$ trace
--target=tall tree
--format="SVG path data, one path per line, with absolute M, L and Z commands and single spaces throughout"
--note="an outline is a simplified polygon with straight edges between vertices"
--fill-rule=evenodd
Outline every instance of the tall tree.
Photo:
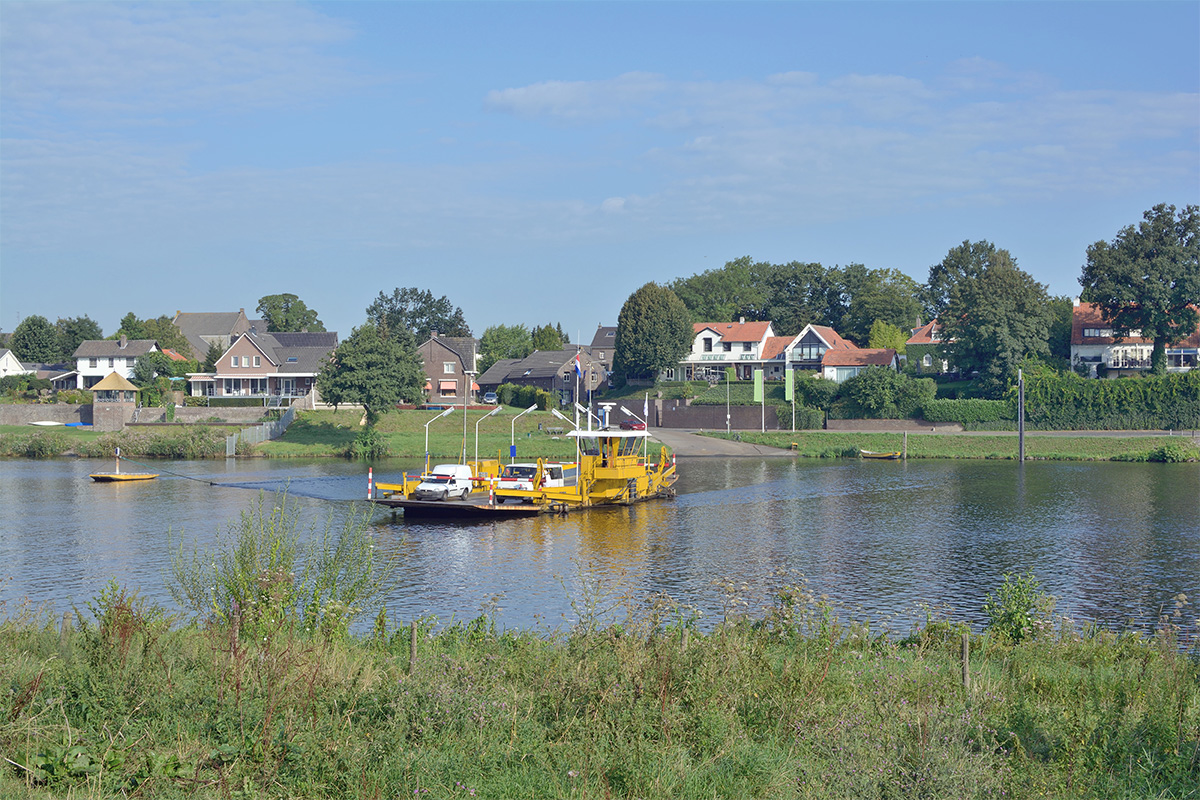
M 689 350 L 693 340 L 693 329 L 687 307 L 671 289 L 652 282 L 636 290 L 625 302 L 619 315 L 614 346 L 613 372 L 624 378 L 655 377 L 665 368 L 676 366 Z
M 486 329 L 480 338 L 479 371 L 484 372 L 499 360 L 526 357 L 532 352 L 533 348 L 530 331 L 522 325 L 495 325 Z
M 25 318 L 18 324 L 9 338 L 8 345 L 19 361 L 43 363 L 58 363 L 60 356 L 58 330 L 42 315 L 32 315 Z
M 1080 278 L 1083 300 L 1096 303 L 1118 337 L 1131 336 L 1135 329 L 1143 337 L 1153 340 L 1151 373 L 1162 374 L 1166 369 L 1165 347 L 1193 334 L 1200 318 L 1196 306 L 1200 301 L 1200 206 L 1188 205 L 1177 214 L 1174 205 L 1159 204 L 1144 213 L 1141 224 L 1124 227 L 1110 244 L 1100 240 L 1087 248 L 1087 260 Z
M 137 317 L 135 313 L 131 311 L 126 314 L 120 321 L 118 329 L 112 336 L 115 340 L 124 334 L 128 340 L 138 340 L 146 338 L 143 326 L 143 321 Z
M 1015 266 L 1007 250 L 998 250 L 995 245 L 987 241 L 972 242 L 965 240 L 961 244 L 951 249 L 942 261 L 930 267 L 927 283 L 920 290 L 926 321 L 941 318 L 949 301 L 952 289 L 962 279 L 975 275 L 994 264 L 1002 263 Z
M 909 337 L 908 333 L 896 326 L 879 318 L 871 327 L 868 347 L 873 349 L 888 348 L 893 349 L 900 353 L 904 353 L 906 343 Z
M 206 372 L 214 372 L 217 364 L 223 354 L 222 348 L 215 341 L 210 343 L 207 351 L 204 356 L 203 369 Z
M 412 334 L 418 343 L 425 342 L 434 331 L 446 336 L 467 337 L 472 335 L 460 308 L 453 306 L 447 297 L 435 298 L 430 291 L 409 287 L 395 289 L 390 296 L 381 291 L 378 297 L 366 310 L 368 320 L 379 329 L 381 335 L 390 336 L 396 331 L 403 330 Z
M 368 322 L 355 330 L 341 342 L 317 375 L 317 388 L 323 400 L 336 407 L 341 404 L 360 404 L 366 409 L 368 427 L 373 427 L 380 416 L 402 402 L 418 402 L 423 399 L 424 374 L 411 335 L 402 330 L 399 334 L 385 337 L 376 326 Z
M 197 354 L 192 353 L 192 348 L 186 337 L 180 329 L 174 325 L 172 318 L 161 314 L 158 318 L 148 319 L 141 323 L 142 338 L 155 340 L 161 349 L 171 349 L 188 358 L 195 358 Z
M 921 310 L 919 298 L 920 285 L 910 277 L 894 269 L 869 269 L 859 264 L 854 264 L 842 269 L 844 294 L 848 299 L 848 308 L 838 331 L 861 346 L 868 342 L 872 326 L 878 319 L 904 330 L 910 330 L 917 325 Z
M 171 377 L 173 373 L 173 361 L 161 351 L 151 351 L 137 357 L 132 374 L 132 382 L 141 387 L 150 387 L 158 376 Z
M 549 323 L 544 326 L 534 327 L 531 332 L 532 345 L 534 350 L 545 351 L 561 350 L 566 346 L 566 340 L 560 332 L 561 325 L 557 329 Z
M 1070 343 L 1072 331 L 1074 306 L 1072 298 L 1065 296 L 1057 296 L 1050 299 L 1051 313 L 1051 322 L 1048 334 L 1049 355 L 1056 369 L 1065 370 L 1070 369 Z
M 324 332 L 325 328 L 314 309 L 310 309 L 296 294 L 285 293 L 264 296 L 258 300 L 257 312 L 268 322 L 268 332 Z
M 749 320 L 763 320 L 771 299 L 773 285 L 780 268 L 767 262 L 754 262 L 749 255 L 726 263 L 723 267 L 674 281 L 668 288 L 678 296 L 688 310 L 692 321 L 700 322 L 732 321 L 744 317 Z
M 1027 357 L 1044 357 L 1049 354 L 1048 337 L 1053 314 L 1046 287 L 1018 268 L 1005 251 L 996 251 L 1005 257 L 995 259 L 978 272 L 961 277 L 952 288 L 947 306 L 939 317 L 943 327 L 944 349 L 949 360 L 962 369 L 979 371 L 981 388 L 992 395 L 998 395 L 1016 375 L 1017 366 Z
M 808 324 L 826 325 L 840 330 L 846 308 L 840 271 L 827 269 L 819 263 L 808 263 L 793 261 L 777 269 L 771 287 L 771 294 L 765 318 L 770 319 L 776 332 L 780 335 L 796 335 Z
M 94 340 L 99 340 L 103 338 L 102 329 L 97 323 L 85 314 L 83 317 L 59 318 L 55 324 L 58 340 L 60 360 L 70 359 L 83 341 Z

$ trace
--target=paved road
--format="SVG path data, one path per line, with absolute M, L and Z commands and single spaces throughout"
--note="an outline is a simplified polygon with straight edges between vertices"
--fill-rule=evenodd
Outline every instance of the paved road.
M 716 456 L 723 457 L 793 457 L 793 452 L 776 448 L 703 436 L 684 430 L 661 428 L 654 428 L 650 430 L 652 438 L 672 449 L 678 457 L 692 457 Z

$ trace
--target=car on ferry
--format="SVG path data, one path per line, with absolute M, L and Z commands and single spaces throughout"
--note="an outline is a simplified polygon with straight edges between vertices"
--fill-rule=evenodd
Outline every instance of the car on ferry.
M 472 482 L 472 472 L 470 466 L 458 464 L 436 465 L 430 473 L 423 474 L 413 496 L 418 500 L 446 500 L 456 496 L 466 500 L 470 494 Z
M 514 463 L 504 466 L 497 484 L 497 490 L 513 490 L 532 491 L 536 488 L 547 487 L 562 488 L 565 484 L 562 464 L 542 464 L 543 474 L 539 484 L 537 480 L 538 465 L 534 463 Z

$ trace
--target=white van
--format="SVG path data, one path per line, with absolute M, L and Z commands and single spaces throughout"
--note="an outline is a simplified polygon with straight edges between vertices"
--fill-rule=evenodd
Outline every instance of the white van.
M 458 496 L 465 499 L 469 496 L 472 484 L 472 474 L 470 466 L 457 464 L 436 465 L 430 473 L 423 474 L 414 494 L 417 500 L 447 500 L 451 497 Z
M 537 471 L 537 464 L 513 464 L 505 465 L 499 479 L 497 490 L 516 490 L 533 491 L 535 487 Z M 563 474 L 563 468 L 561 464 L 543 464 L 543 474 L 540 487 L 561 487 L 565 485 Z

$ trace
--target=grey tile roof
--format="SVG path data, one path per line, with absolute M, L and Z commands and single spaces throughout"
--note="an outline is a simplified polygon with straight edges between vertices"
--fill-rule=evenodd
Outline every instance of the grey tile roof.
M 505 382 L 505 379 L 514 365 L 519 363 L 522 359 L 501 359 L 496 362 L 477 378 L 477 381 L 481 386 L 486 384 L 493 385 L 499 385 Z
M 74 358 L 85 357 L 89 358 L 102 357 L 137 357 L 157 348 L 157 341 L 149 339 L 143 340 L 127 340 L 126 345 L 122 348 L 119 340 L 84 340 L 78 347 L 74 354 Z
M 319 371 L 326 357 L 337 345 L 337 332 L 280 332 L 278 333 L 247 333 L 272 362 L 278 366 L 280 372 L 291 373 L 315 373 Z M 295 361 L 288 360 L 295 357 Z
M 616 326 L 600 326 L 597 330 L 595 335 L 591 343 L 591 348 L 611 350 L 614 347 Z
M 552 378 L 573 370 L 572 362 L 576 354 L 576 349 L 550 351 L 537 351 L 523 359 L 508 359 L 497 362 L 478 379 L 478 384 L 499 384 L 512 381 Z M 584 370 L 592 369 L 599 372 L 603 369 L 602 365 L 588 354 L 585 350 L 581 355 L 581 363 Z

